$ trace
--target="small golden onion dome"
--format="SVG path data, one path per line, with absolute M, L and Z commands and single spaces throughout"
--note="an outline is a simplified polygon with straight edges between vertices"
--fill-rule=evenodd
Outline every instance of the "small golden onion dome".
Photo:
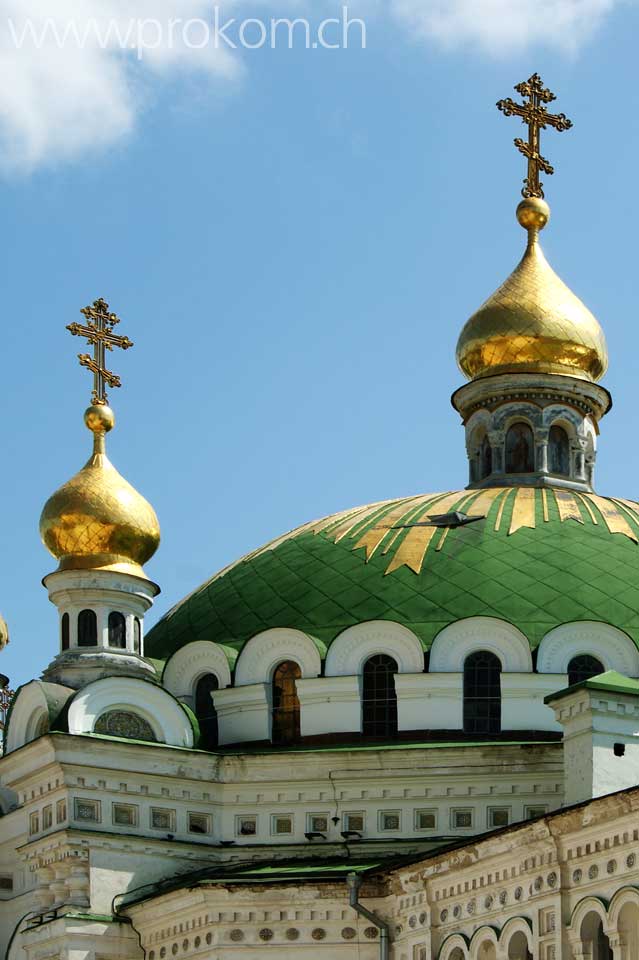
M 0 651 L 9 643 L 9 631 L 6 622 L 0 614 Z
M 117 472 L 105 454 L 105 436 L 114 426 L 114 413 L 105 405 L 93 405 L 85 412 L 85 423 L 94 435 L 94 452 L 87 464 L 71 479 L 52 495 L 45 505 L 40 520 L 40 535 L 46 547 L 59 562 L 59 569 L 108 569 L 145 577 L 142 565 L 152 557 L 160 542 L 159 522 L 151 505 Z
M 522 259 L 511 275 L 468 321 L 462 331 L 457 346 L 457 361 L 463 373 L 471 380 L 496 374 L 521 372 L 561 374 L 597 382 L 604 375 L 608 364 L 606 341 L 601 327 L 595 317 L 554 272 L 548 263 L 538 242 L 538 235 L 549 220 L 550 209 L 543 199 L 530 198 L 521 202 L 517 210 L 518 221 L 528 232 L 528 245 Z

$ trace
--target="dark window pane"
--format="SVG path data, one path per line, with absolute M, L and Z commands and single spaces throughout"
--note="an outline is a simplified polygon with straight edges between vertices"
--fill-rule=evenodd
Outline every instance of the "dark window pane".
M 464 664 L 464 731 L 468 733 L 487 734 L 499 733 L 501 729 L 501 690 L 500 686 L 501 662 L 497 656 L 487 651 L 480 651 L 469 655 Z
M 570 685 L 584 681 L 605 672 L 605 668 L 601 662 L 593 656 L 589 655 L 579 655 L 571 659 L 568 665 L 568 676 Z
M 274 743 L 286 744 L 299 740 L 301 735 L 300 714 L 300 706 L 296 684 L 297 680 L 301 679 L 301 670 L 297 663 L 290 661 L 285 661 L 276 668 L 273 675 L 272 688 L 272 739 Z
M 379 654 L 369 659 L 364 666 L 363 673 L 362 695 L 363 731 L 364 735 L 374 737 L 394 737 L 397 733 L 397 701 L 394 676 L 398 669 L 396 661 L 390 656 Z
M 140 653 L 141 649 L 141 623 L 137 616 L 134 620 L 134 652 Z
M 61 622 L 61 648 L 63 651 L 69 649 L 70 643 L 70 619 L 68 613 L 64 613 Z
M 205 674 L 197 683 L 195 695 L 195 712 L 200 726 L 201 742 L 203 747 L 210 749 L 218 745 L 218 719 L 212 695 L 219 688 L 218 677 L 212 674 Z
M 529 473 L 534 471 L 534 445 L 532 428 L 524 423 L 516 423 L 511 426 L 507 432 L 505 445 L 506 455 L 506 473 Z
M 483 479 L 489 476 L 492 472 L 492 449 L 487 436 L 484 436 L 480 448 L 480 479 Z
M 563 476 L 568 476 L 570 471 L 570 457 L 568 436 L 563 428 L 557 425 L 553 425 L 549 432 L 549 469 L 551 473 Z
M 126 649 L 126 623 L 125 618 L 122 613 L 116 612 L 110 612 L 108 619 L 108 645 L 113 648 L 122 649 Z
M 78 616 L 78 646 L 82 647 L 97 646 L 97 618 L 95 612 L 91 610 L 82 610 Z

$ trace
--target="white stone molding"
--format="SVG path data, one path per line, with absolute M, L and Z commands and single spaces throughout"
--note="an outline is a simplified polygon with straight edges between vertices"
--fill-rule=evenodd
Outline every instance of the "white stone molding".
M 340 676 L 308 679 L 297 681 L 297 692 L 300 703 L 301 729 L 302 736 L 310 736 L 330 733 L 347 732 L 359 732 L 361 728 L 361 707 L 360 678 L 356 676 Z
M 11 709 L 6 736 L 5 752 L 9 753 L 39 737 L 48 732 L 51 716 L 60 712 L 66 702 L 74 693 L 73 689 L 34 680 L 22 687 L 18 692 Z
M 474 932 L 472 937 L 468 953 L 469 960 L 494 960 L 500 951 L 497 934 L 494 928 L 484 925 Z M 486 950 L 486 946 L 493 946 L 493 957 L 490 952 Z
M 431 649 L 429 671 L 434 672 L 461 672 L 465 659 L 472 653 L 484 650 L 494 653 L 501 661 L 503 671 L 513 673 L 532 673 L 532 659 L 529 642 L 523 633 L 510 623 L 496 618 L 488 617 L 473 617 L 461 620 L 447 626 L 436 636 Z
M 115 710 L 121 710 L 137 715 L 148 722 L 159 742 L 177 746 L 193 747 L 194 743 L 193 730 L 187 713 L 169 693 L 157 685 L 129 677 L 109 677 L 92 682 L 78 693 L 70 704 L 68 715 L 68 728 L 70 734 L 81 734 L 92 733 L 101 714 Z
M 616 891 L 609 904 L 608 913 L 609 925 L 612 930 L 619 930 L 620 913 L 623 908 L 628 905 L 633 905 L 639 912 L 639 891 L 636 887 L 630 886 L 626 886 Z
M 453 934 L 445 939 L 440 948 L 438 956 L 438 960 L 450 960 L 454 957 L 455 950 L 461 951 L 462 955 L 465 960 L 469 957 L 467 942 L 463 936 L 459 934 Z
M 270 684 L 257 683 L 238 687 L 229 687 L 215 693 L 215 705 L 218 722 L 218 735 L 220 745 L 226 744 L 270 740 Z
M 303 678 L 317 677 L 321 672 L 321 656 L 315 641 L 308 635 L 298 630 L 287 628 L 274 628 L 262 632 L 252 637 L 244 646 L 237 660 L 235 676 L 235 687 L 270 682 L 275 668 L 283 661 L 291 660 L 299 665 Z
M 528 945 L 528 949 L 532 955 L 534 946 L 532 932 L 530 925 L 523 917 L 513 917 L 506 922 L 499 935 L 499 943 L 505 957 L 509 957 L 508 949 L 510 941 L 517 933 L 522 933 L 525 937 Z
M 607 911 L 602 900 L 595 896 L 587 896 L 574 907 L 567 929 L 569 938 L 577 943 L 581 943 L 581 925 L 590 912 L 598 915 L 602 922 L 604 932 L 608 933 L 609 928 Z
M 565 675 L 525 673 L 501 673 L 502 718 L 501 722 L 503 730 L 528 730 L 561 731 L 561 725 L 557 720 L 551 707 L 544 703 L 545 697 L 559 690 L 567 684 Z
M 333 640 L 326 657 L 325 672 L 326 676 L 344 676 L 361 675 L 365 663 L 370 657 L 380 654 L 385 654 L 394 658 L 398 665 L 398 673 L 418 673 L 424 670 L 424 652 L 420 641 L 414 633 L 404 626 L 393 621 L 375 620 L 358 624 L 346 629 Z
M 398 707 L 398 730 L 405 731 L 445 729 L 460 730 L 463 726 L 463 681 L 461 672 L 447 674 L 400 674 L 395 676 L 395 685 Z
M 197 684 L 201 677 L 208 674 L 216 675 L 220 690 L 231 685 L 231 675 L 228 659 L 223 649 L 215 642 L 202 640 L 186 644 L 170 657 L 166 664 L 162 678 L 162 684 L 172 695 L 192 705 Z
M 538 405 L 518 400 L 505 402 L 495 413 L 493 417 L 493 429 L 498 430 L 502 430 L 505 434 L 510 427 L 516 423 L 524 422 L 528 424 L 534 432 L 542 424 L 542 409 Z
M 607 670 L 614 670 L 628 677 L 639 677 L 639 651 L 628 635 L 607 623 L 592 621 L 577 621 L 559 626 L 545 635 L 540 644 L 537 659 L 537 672 L 542 673 L 567 673 L 569 661 L 579 654 L 589 654 L 599 659 Z
M 570 440 L 574 440 L 585 435 L 585 420 L 584 415 L 565 405 L 557 403 L 544 408 L 542 416 L 542 425 L 549 430 L 551 426 L 555 425 L 563 427 L 566 431 Z

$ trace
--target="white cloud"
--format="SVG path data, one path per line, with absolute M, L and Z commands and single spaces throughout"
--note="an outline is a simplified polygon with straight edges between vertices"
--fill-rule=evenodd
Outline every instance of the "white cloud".
M 430 40 L 445 48 L 478 48 L 484 52 L 498 56 L 521 53 L 528 48 L 537 46 L 557 49 L 573 54 L 596 31 L 604 17 L 618 4 L 620 0 L 389 0 L 393 15 L 406 26 L 415 39 Z
M 104 147 L 132 131 L 143 104 L 150 74 L 169 76 L 177 72 L 194 71 L 232 81 L 241 73 L 241 62 L 224 46 L 200 48 L 202 33 L 196 22 L 185 30 L 179 25 L 170 33 L 170 19 L 211 21 L 211 4 L 205 0 L 136 0 L 135 5 L 121 0 L 35 0 L 0 0 L 0 162 L 5 169 L 28 171 L 40 165 L 66 159 Z M 143 60 L 138 60 L 137 39 L 141 37 L 145 45 Z
M 215 0 L 53 0 L 0 0 L 0 167 L 27 172 L 39 166 L 75 158 L 110 145 L 133 131 L 142 109 L 159 75 L 168 82 L 187 71 L 227 85 L 238 80 L 249 61 L 244 50 L 232 50 L 223 43 L 207 43 L 201 23 L 211 23 Z M 304 8 L 314 25 L 346 4 L 352 16 L 391 17 L 403 25 L 408 39 L 429 42 L 445 49 L 468 48 L 499 55 L 517 53 L 531 46 L 551 46 L 573 52 L 594 32 L 604 17 L 622 0 L 349 0 L 246 0 L 226 0 L 224 9 L 238 11 L 248 5 L 261 10 L 263 18 L 295 16 Z M 138 60 L 137 40 L 144 40 L 144 57 Z M 180 21 L 171 32 L 171 20 Z

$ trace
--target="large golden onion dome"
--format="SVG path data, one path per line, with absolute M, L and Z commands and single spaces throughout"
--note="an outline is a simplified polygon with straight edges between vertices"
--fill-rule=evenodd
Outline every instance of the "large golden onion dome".
M 105 454 L 105 435 L 114 426 L 114 417 L 110 408 L 104 405 L 93 405 L 85 412 L 85 422 L 94 435 L 94 453 L 85 466 L 71 479 L 52 495 L 45 505 L 40 520 L 40 533 L 45 546 L 59 562 L 59 569 L 108 569 L 145 577 L 142 565 L 152 557 L 160 542 L 159 522 L 152 507 L 118 472 Z
M 524 200 L 518 207 L 517 216 L 521 225 L 528 230 L 528 245 L 521 261 L 510 276 L 467 322 L 461 333 L 457 347 L 457 361 L 463 373 L 471 380 L 496 374 L 521 372 L 561 374 L 597 382 L 605 374 L 608 362 L 606 342 L 603 332 L 596 318 L 555 273 L 548 263 L 538 242 L 538 233 L 548 222 L 550 211 L 544 200 L 535 197 Z

